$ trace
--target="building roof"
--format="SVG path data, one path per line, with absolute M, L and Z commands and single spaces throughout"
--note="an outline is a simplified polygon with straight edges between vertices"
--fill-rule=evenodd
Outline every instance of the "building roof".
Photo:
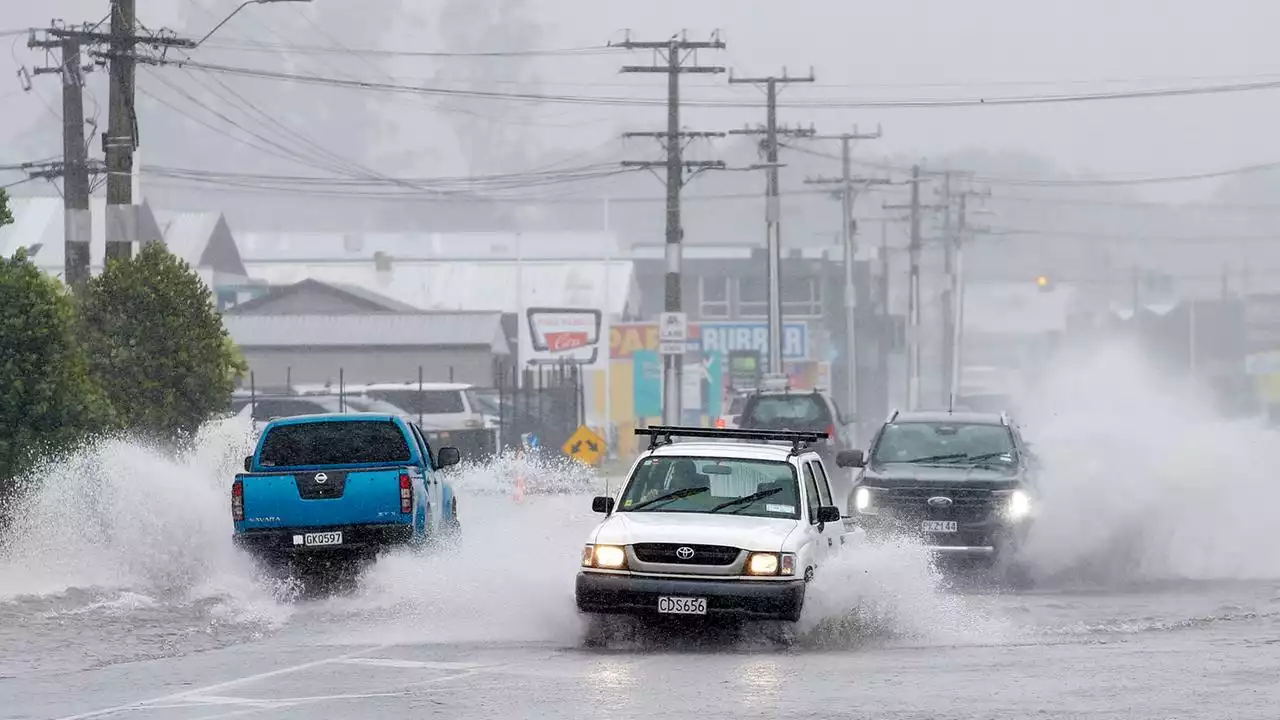
M 631 261 L 483 261 L 392 261 L 389 270 L 379 270 L 372 257 L 361 260 L 338 262 L 263 262 L 250 259 L 246 261 L 249 274 L 275 284 L 293 283 L 309 278 L 332 284 L 367 288 L 414 307 L 429 310 L 483 310 L 499 312 L 519 312 L 523 308 L 539 306 L 598 308 L 618 316 L 639 305 L 639 291 Z
M 265 294 L 240 304 L 228 310 L 228 314 L 236 315 L 251 314 L 272 314 L 269 306 L 286 298 L 305 293 L 321 293 L 337 297 L 351 303 L 353 309 L 362 313 L 389 313 L 412 314 L 424 312 L 421 308 L 407 304 L 356 285 L 320 281 L 309 278 L 293 284 L 273 287 Z
M 243 348 L 365 347 L 486 347 L 495 355 L 510 354 L 499 313 L 473 312 L 447 313 L 328 315 L 275 315 L 229 314 L 223 316 L 224 325 L 234 342 Z
M 195 268 L 205 267 L 233 274 L 244 274 L 234 239 L 219 213 L 200 213 L 154 212 L 145 202 L 138 206 L 138 237 L 140 241 L 162 240 L 171 252 Z M 65 269 L 65 228 L 63 200 L 55 197 L 23 197 L 10 199 L 10 206 L 15 222 L 0 229 L 0 254 L 10 256 L 20 248 L 28 248 L 35 264 L 46 271 L 60 275 Z M 91 268 L 99 271 L 104 265 L 107 226 L 105 198 L 93 198 L 90 202 L 91 226 L 90 252 Z
M 221 220 L 221 215 L 217 213 L 199 212 L 177 212 L 159 211 L 154 213 L 155 219 L 170 252 L 194 267 L 199 265 L 209 242 Z
M 279 233 L 249 232 L 238 235 L 241 253 L 247 262 L 283 262 L 298 263 L 368 261 L 377 253 L 386 254 L 402 262 L 440 260 L 466 261 L 514 259 L 535 260 L 574 260 L 589 258 L 623 257 L 616 236 L 606 232 L 515 233 L 487 232 L 459 233 L 327 233 L 323 232 Z

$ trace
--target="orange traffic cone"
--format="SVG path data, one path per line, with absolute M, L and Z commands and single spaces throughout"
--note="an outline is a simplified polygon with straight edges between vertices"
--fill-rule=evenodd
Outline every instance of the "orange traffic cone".
M 523 451 L 518 451 L 516 456 L 515 481 L 513 496 L 513 500 L 517 503 L 523 503 L 525 492 L 525 482 L 523 462 Z

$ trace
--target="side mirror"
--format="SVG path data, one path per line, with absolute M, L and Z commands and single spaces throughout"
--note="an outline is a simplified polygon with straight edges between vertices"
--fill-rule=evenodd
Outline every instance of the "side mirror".
M 817 508 L 817 521 L 820 523 L 832 523 L 839 522 L 842 517 L 839 507 L 834 506 L 825 506 Z
M 614 498 L 605 496 L 596 496 L 592 502 L 592 508 L 593 512 L 604 514 L 610 514 L 614 508 L 615 502 Z
M 244 457 L 244 464 L 243 462 L 245 472 L 251 472 L 253 463 L 253 455 Z
M 437 468 L 441 469 L 457 465 L 461 460 L 460 452 L 456 447 L 446 446 L 438 449 L 437 454 Z
M 845 450 L 837 453 L 836 462 L 839 467 L 850 468 L 859 468 L 865 466 L 865 456 L 862 450 Z

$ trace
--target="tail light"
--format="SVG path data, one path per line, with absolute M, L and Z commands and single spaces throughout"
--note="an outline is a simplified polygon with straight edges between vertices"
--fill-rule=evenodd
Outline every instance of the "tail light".
M 413 509 L 413 495 L 412 482 L 411 477 L 407 474 L 403 473 L 399 476 L 400 494 L 400 509 L 401 513 L 411 513 Z
M 232 512 L 234 521 L 244 521 L 244 498 L 243 481 L 237 480 L 233 483 L 232 490 Z
M 837 431 L 836 426 L 833 424 L 827 428 L 827 433 L 830 440 L 834 442 L 837 437 Z

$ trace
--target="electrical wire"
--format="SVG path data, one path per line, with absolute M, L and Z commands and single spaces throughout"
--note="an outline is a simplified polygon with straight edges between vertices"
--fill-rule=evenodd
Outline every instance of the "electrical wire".
M 1095 187 L 1148 185 L 1198 181 L 1259 172 L 1280 168 L 1280 160 L 1217 170 L 1173 175 L 1126 178 L 1105 177 L 1072 179 L 1062 178 L 1021 178 L 1002 176 L 993 176 L 971 173 L 964 175 L 967 180 L 985 184 L 998 185 L 1050 187 Z M 852 159 L 851 164 L 864 167 L 895 172 L 910 172 L 912 167 L 880 162 Z M 840 156 L 799 146 L 792 143 L 778 143 L 783 147 L 805 154 L 835 161 L 841 160 Z M 925 174 L 940 175 L 944 171 L 931 171 Z
M 1204 95 L 1280 89 L 1280 78 L 1262 81 L 1199 86 L 1075 94 L 1010 96 L 986 98 L 955 98 L 880 100 L 833 99 L 819 100 L 779 101 L 778 106 L 801 109 L 930 108 L 1072 103 L 1081 102 Z M 646 106 L 665 106 L 665 98 L 639 98 L 616 96 L 587 96 L 545 93 L 485 91 L 344 79 L 311 74 L 285 72 L 189 61 L 152 61 L 161 64 L 175 65 L 240 76 L 384 92 L 463 97 L 520 102 L 532 102 L 633 107 Z M 681 104 L 693 107 L 729 108 L 757 108 L 759 103 L 725 100 L 686 100 Z
M 424 51 L 357 48 L 294 44 L 240 43 L 232 41 L 213 41 L 205 44 L 213 47 L 260 52 L 321 55 L 328 54 L 347 54 L 363 56 L 441 58 L 507 58 L 530 57 L 577 56 L 617 52 L 617 50 L 606 45 L 507 51 Z

